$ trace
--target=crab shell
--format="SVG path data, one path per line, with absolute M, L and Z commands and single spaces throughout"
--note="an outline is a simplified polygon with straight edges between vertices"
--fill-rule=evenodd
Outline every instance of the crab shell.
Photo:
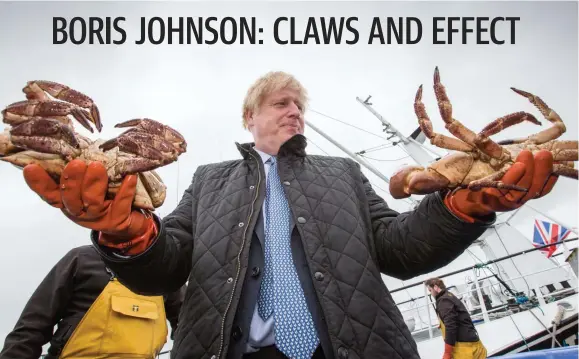
M 30 164 L 38 164 L 48 172 L 58 183 L 62 172 L 68 162 L 59 155 L 27 150 L 23 151 L 12 145 L 9 139 L 9 133 L 6 129 L 0 136 L 0 160 L 10 163 L 21 169 Z M 104 140 L 92 141 L 79 135 L 82 152 L 77 158 L 88 163 L 96 161 L 103 163 L 107 171 L 109 182 L 107 197 L 112 199 L 119 190 L 123 178 L 119 173 L 119 159 L 126 156 L 135 157 L 133 155 L 120 152 L 117 148 L 104 152 L 98 147 Z M 165 202 L 167 188 L 158 174 L 154 170 L 138 173 L 138 178 L 135 197 L 132 203 L 135 207 L 151 211 L 161 206 Z

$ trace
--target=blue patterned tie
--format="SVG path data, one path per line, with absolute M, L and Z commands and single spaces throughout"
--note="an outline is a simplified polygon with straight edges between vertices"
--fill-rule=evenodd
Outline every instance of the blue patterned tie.
M 258 300 L 258 313 L 265 321 L 273 312 L 275 321 L 274 328 L 276 343 L 279 349 L 287 356 L 292 359 L 310 359 L 319 342 L 313 320 L 306 303 L 305 297 L 293 262 L 290 244 L 290 209 L 278 176 L 275 156 L 269 160 L 271 164 L 266 186 L 265 257 L 265 266 L 264 275 Z

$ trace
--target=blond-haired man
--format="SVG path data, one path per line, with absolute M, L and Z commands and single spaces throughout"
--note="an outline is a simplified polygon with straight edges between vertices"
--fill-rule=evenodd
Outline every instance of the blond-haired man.
M 253 135 L 254 143 L 236 144 L 242 158 L 199 166 L 176 209 L 163 219 L 132 210 L 130 204 L 135 192 L 136 177 L 127 175 L 114 201 L 100 200 L 107 185 L 106 170 L 99 164 L 85 165 L 74 160 L 64 169 L 61 184 L 54 183 L 42 168 L 32 165 L 24 169 L 24 175 L 30 187 L 49 203 L 63 210 L 72 221 L 93 230 L 90 236 L 106 262 L 126 285 L 136 292 L 152 295 L 176 290 L 189 280 L 172 351 L 172 359 L 252 358 L 370 358 L 419 359 L 416 345 L 381 278 L 381 273 L 404 279 L 434 270 L 453 260 L 491 225 L 496 217 L 494 210 L 517 207 L 527 200 L 518 196 L 513 203 L 501 195 L 482 191 L 473 196 L 465 189 L 452 194 L 443 192 L 426 196 L 417 209 L 404 213 L 393 211 L 374 191 L 357 163 L 347 158 L 307 155 L 304 133 L 304 116 L 308 96 L 301 84 L 291 75 L 281 72 L 271 72 L 262 77 L 249 89 L 243 108 L 243 124 Z M 541 192 L 552 169 L 552 158 L 534 158 L 528 153 L 502 180 L 530 186 L 533 194 Z M 550 180 L 543 194 L 548 192 L 555 181 Z M 539 168 L 546 170 L 538 175 L 532 169 Z

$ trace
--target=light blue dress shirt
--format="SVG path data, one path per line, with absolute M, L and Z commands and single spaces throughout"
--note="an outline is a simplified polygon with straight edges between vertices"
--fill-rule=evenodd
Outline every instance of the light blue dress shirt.
M 259 316 L 257 302 L 256 300 L 252 320 L 250 326 L 250 331 L 246 351 L 248 353 L 257 351 L 259 348 L 275 344 L 274 329 L 274 316 L 272 315 L 265 321 Z M 265 162 L 272 156 L 259 150 L 254 147 L 254 150 L 260 155 L 264 165 L 266 179 L 266 183 L 269 170 L 271 165 Z M 264 224 L 266 218 L 265 201 L 262 207 L 263 222 Z

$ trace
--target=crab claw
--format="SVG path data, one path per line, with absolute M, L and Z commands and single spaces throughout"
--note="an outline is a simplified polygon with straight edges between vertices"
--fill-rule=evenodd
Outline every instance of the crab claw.
M 85 127 L 92 132 L 92 128 L 86 123 L 78 118 L 83 117 L 85 121 L 88 121 L 94 124 L 99 133 L 102 129 L 102 124 L 98 108 L 94 103 L 92 99 L 86 95 L 65 85 L 50 81 L 29 81 L 23 90 L 29 100 L 36 100 L 45 101 L 49 100 L 47 93 L 56 99 L 67 102 L 75 107 L 70 111 L 76 119 Z
M 120 128 L 134 126 L 115 138 L 108 140 L 98 147 L 104 151 L 108 151 L 117 147 L 121 151 L 135 155 L 136 157 L 124 160 L 120 171 L 124 173 L 131 173 L 149 171 L 173 162 L 177 160 L 178 156 L 186 151 L 186 142 L 182 135 L 173 129 L 156 121 L 149 119 L 133 119 L 116 125 L 115 127 Z
M 107 151 L 117 147 L 122 151 L 134 154 L 154 161 L 170 163 L 176 159 L 177 155 L 175 148 L 168 142 L 154 134 L 131 131 L 109 140 L 103 143 L 99 146 L 103 151 Z
M 408 198 L 411 194 L 422 195 L 428 194 L 444 188 L 449 185 L 449 180 L 435 171 L 418 166 L 406 166 L 394 174 L 390 179 L 390 183 L 389 187 L 392 197 L 396 199 Z
M 176 147 L 171 143 L 160 137 L 155 134 L 133 130 L 129 130 L 117 137 L 109 140 L 99 145 L 100 150 L 107 151 L 117 147 L 120 151 L 137 156 L 124 159 L 119 165 L 118 172 L 125 174 L 140 172 L 149 171 L 176 161 L 180 153 Z
M 179 132 L 168 126 L 162 124 L 152 119 L 145 118 L 143 119 L 135 119 L 119 123 L 114 127 L 117 128 L 134 127 L 126 131 L 125 133 L 135 131 L 144 132 L 156 135 L 167 141 L 174 147 L 178 154 L 186 152 L 187 143 L 183 136 Z
M 42 100 L 33 99 L 29 100 L 16 102 L 9 105 L 2 111 L 3 121 L 11 125 L 18 125 L 27 121 L 40 117 L 49 117 L 50 119 L 57 120 L 62 123 L 71 126 L 73 125 L 68 115 L 72 115 L 80 124 L 92 133 L 94 132 L 91 126 L 92 119 L 86 111 L 72 104 L 64 102 L 52 100 Z
M 77 156 L 80 152 L 80 145 L 71 128 L 54 119 L 42 118 L 36 118 L 16 126 L 10 130 L 10 140 L 14 146 L 25 149 L 43 153 L 58 154 L 70 158 Z

